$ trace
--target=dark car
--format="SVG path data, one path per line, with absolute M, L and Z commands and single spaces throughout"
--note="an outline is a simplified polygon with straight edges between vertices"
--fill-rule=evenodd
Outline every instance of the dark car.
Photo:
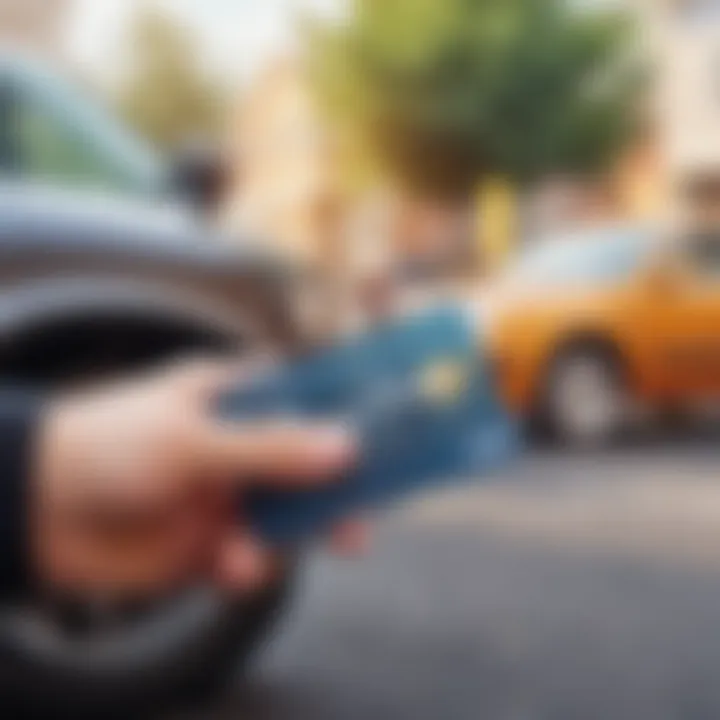
M 262 247 L 221 237 L 177 201 L 163 166 L 125 131 L 38 68 L 9 59 L 0 62 L 0 222 L 0 367 L 6 383 L 25 383 L 49 390 L 143 367 L 184 352 L 203 351 L 238 353 L 263 348 L 289 353 L 299 344 L 290 310 L 291 275 L 289 269 Z M 0 609 L 0 697 L 30 710 L 62 709 L 68 717 L 84 712 L 95 718 L 113 713 L 132 718 L 143 704 L 204 691 L 226 680 L 257 646 L 282 603 L 290 575 L 289 571 L 276 585 L 245 601 L 230 601 L 206 587 L 144 607 L 97 607 L 81 598 L 30 598 L 19 606 Z

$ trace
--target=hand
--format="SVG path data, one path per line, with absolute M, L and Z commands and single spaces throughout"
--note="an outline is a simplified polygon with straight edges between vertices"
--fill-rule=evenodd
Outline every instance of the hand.
M 318 427 L 289 424 L 230 424 L 214 419 L 209 407 L 214 395 L 238 379 L 238 370 L 219 363 L 192 363 L 82 394 L 63 397 L 50 405 L 40 434 L 35 482 L 31 495 L 31 549 L 39 581 L 70 591 L 111 597 L 148 596 L 206 577 L 232 589 L 247 590 L 269 581 L 274 566 L 271 554 L 239 520 L 238 488 L 248 481 L 299 486 L 332 480 L 354 460 L 354 441 L 341 426 Z M 335 532 L 335 542 L 343 551 L 356 552 L 365 542 L 363 526 L 351 522 Z

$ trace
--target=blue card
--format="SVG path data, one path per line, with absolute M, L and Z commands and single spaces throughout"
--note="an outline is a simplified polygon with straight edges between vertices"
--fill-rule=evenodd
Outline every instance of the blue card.
M 457 308 L 445 308 L 387 325 L 264 376 L 251 386 L 230 393 L 220 401 L 220 411 L 225 418 L 240 420 L 272 416 L 337 420 L 354 429 L 361 445 L 357 465 L 338 482 L 318 488 L 287 491 L 257 490 L 246 500 L 245 512 L 254 530 L 272 544 L 290 544 L 316 535 L 341 518 L 393 501 L 423 489 L 457 480 L 473 480 L 503 465 L 518 451 L 518 427 L 496 398 L 492 381 L 477 346 L 477 328 L 471 327 L 465 314 Z

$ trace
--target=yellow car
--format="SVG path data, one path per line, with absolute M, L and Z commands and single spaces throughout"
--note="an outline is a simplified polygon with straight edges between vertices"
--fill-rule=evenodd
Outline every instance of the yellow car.
M 615 227 L 537 244 L 521 255 L 504 273 L 484 289 L 478 305 L 503 396 L 513 408 L 566 441 L 585 444 L 606 442 L 619 433 L 636 408 L 674 408 L 699 401 L 720 399 L 720 233 L 695 233 L 672 243 L 657 228 Z

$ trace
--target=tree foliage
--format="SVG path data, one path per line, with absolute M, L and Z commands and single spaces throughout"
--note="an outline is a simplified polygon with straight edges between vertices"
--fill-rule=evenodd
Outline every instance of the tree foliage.
M 616 12 L 593 10 L 567 0 L 354 0 L 348 19 L 340 25 L 313 26 L 310 61 L 313 81 L 324 106 L 352 139 L 381 161 L 384 167 L 407 185 L 438 194 L 464 194 L 486 174 L 498 174 L 525 185 L 550 172 L 592 172 L 602 169 L 637 128 L 639 69 L 632 51 L 632 29 L 627 17 Z
M 209 79 L 199 62 L 199 55 L 190 30 L 151 5 L 141 5 L 129 31 L 127 52 L 128 72 L 121 86 L 118 98 L 119 109 L 128 121 L 150 140 L 164 148 L 173 148 L 192 138 L 206 138 L 214 136 L 219 130 L 223 107 L 222 96 L 216 84 Z

